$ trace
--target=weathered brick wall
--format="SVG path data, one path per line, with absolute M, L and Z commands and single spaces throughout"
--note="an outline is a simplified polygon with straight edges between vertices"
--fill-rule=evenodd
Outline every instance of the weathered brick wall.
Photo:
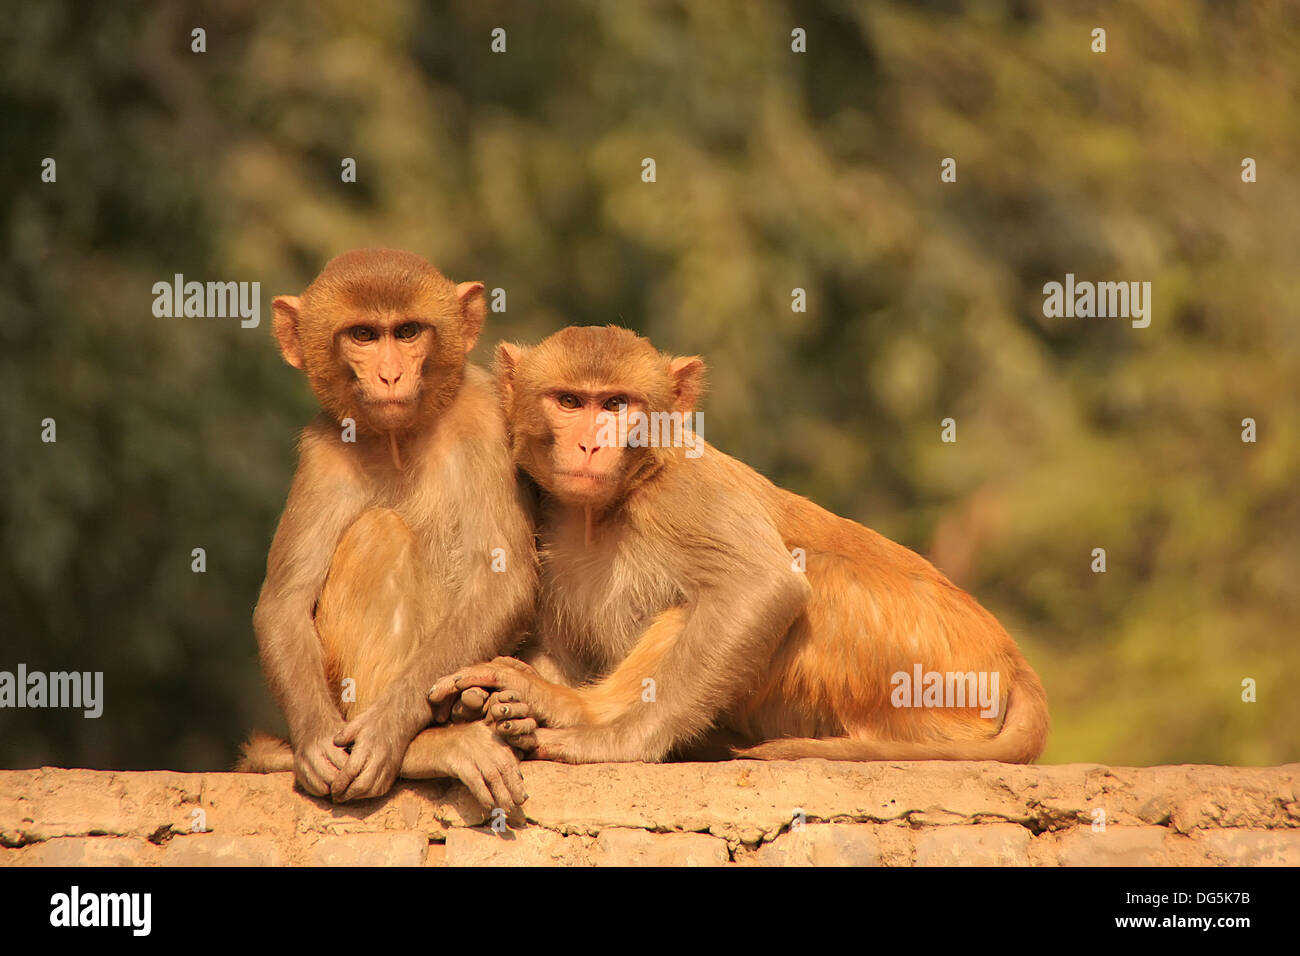
M 0 865 L 392 864 L 397 865 L 883 865 L 988 864 L 1013 865 L 1300 865 L 1300 763 L 1276 768 L 1173 766 L 1133 769 L 1086 765 L 1026 767 L 974 763 L 838 764 L 812 760 L 786 763 L 736 762 L 720 764 L 564 766 L 544 763 L 526 764 L 528 826 L 496 834 L 459 783 L 402 783 L 384 799 L 338 807 L 295 792 L 289 775 L 197 774 L 46 769 L 0 772 Z

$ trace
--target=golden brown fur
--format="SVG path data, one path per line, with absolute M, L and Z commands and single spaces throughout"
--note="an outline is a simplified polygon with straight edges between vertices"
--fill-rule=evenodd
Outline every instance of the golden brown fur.
M 396 776 L 458 775 L 486 802 L 488 791 L 497 806 L 513 806 L 523 786 L 510 750 L 482 727 L 434 727 L 426 690 L 437 676 L 451 668 L 512 649 L 531 616 L 537 566 L 526 505 L 515 482 L 497 390 L 489 374 L 465 362 L 486 314 L 481 283 L 453 284 L 425 261 L 408 253 L 366 249 L 335 258 L 302 296 L 275 299 L 275 332 L 287 362 L 306 372 L 323 412 L 302 434 L 298 469 L 268 559 L 267 575 L 254 617 L 264 670 L 289 724 L 298 781 L 311 793 L 349 800 L 386 792 Z M 284 750 L 259 737 L 246 748 L 243 769 L 282 768 Z M 344 419 L 355 420 L 355 441 L 345 440 Z
M 474 685 L 495 690 L 489 711 L 504 723 L 535 722 L 538 755 L 575 762 L 660 759 L 713 735 L 740 743 L 740 756 L 771 759 L 818 756 L 836 759 L 989 759 L 1025 763 L 1041 753 L 1048 727 L 1045 692 L 1011 638 L 992 616 L 918 554 L 775 485 L 705 442 L 702 457 L 688 458 L 682 448 L 591 449 L 592 409 L 608 395 L 629 396 L 631 408 L 691 410 L 703 370 L 697 359 L 672 359 L 624 329 L 571 327 L 529 350 L 505 345 L 498 352 L 516 459 L 545 491 L 540 522 L 542 578 L 538 612 L 541 675 L 502 661 L 461 671 L 436 686 L 435 696 Z M 996 718 L 981 717 L 978 707 L 894 707 L 891 678 L 920 664 L 924 671 L 998 674 L 1000 692 Z M 795 571 L 794 548 L 806 552 L 806 572 Z M 586 479 L 580 487 L 556 477 L 571 472 Z M 571 392 L 583 403 L 575 410 L 562 408 Z M 653 679 L 654 701 L 644 700 L 645 679 Z

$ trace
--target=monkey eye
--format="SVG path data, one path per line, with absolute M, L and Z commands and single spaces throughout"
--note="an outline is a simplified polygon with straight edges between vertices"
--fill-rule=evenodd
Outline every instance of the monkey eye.
M 354 341 L 361 342 L 369 342 L 374 341 L 377 337 L 377 333 L 373 328 L 365 326 L 355 326 L 349 330 L 349 334 Z
M 614 412 L 620 412 L 626 409 L 628 405 L 628 400 L 626 396 L 619 395 L 610 398 L 604 403 L 603 407 L 605 411 Z
M 563 408 L 571 410 L 580 408 L 582 403 L 578 397 L 570 393 L 563 393 L 557 397 L 557 403 Z
M 399 326 L 395 331 L 395 336 L 399 339 L 408 341 L 418 337 L 421 331 L 421 325 L 417 322 L 408 322 Z

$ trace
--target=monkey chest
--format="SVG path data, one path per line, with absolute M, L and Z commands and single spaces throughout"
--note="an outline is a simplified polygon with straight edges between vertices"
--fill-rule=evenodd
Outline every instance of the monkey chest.
M 441 467 L 427 466 L 398 480 L 376 481 L 371 487 L 367 509 L 391 509 L 400 517 L 412 537 L 418 558 L 432 568 L 458 567 L 465 552 L 483 544 L 475 539 L 487 537 L 487 529 L 481 528 L 477 522 L 465 520 L 464 516 L 474 514 L 473 492 L 468 491 L 448 462 L 440 462 Z
M 682 589 L 667 569 L 650 567 L 629 560 L 625 554 L 597 549 L 572 549 L 543 543 L 542 553 L 541 598 L 538 609 L 538 627 L 545 646 L 577 663 L 591 678 L 606 674 L 627 656 L 657 615 L 684 602 Z

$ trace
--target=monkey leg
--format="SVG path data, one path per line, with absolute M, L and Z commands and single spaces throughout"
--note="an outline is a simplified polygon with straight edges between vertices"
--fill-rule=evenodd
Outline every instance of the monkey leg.
M 371 509 L 361 514 L 345 532 L 334 553 L 316 612 L 316 627 L 324 652 L 327 679 L 337 692 L 341 714 L 348 719 L 364 711 L 409 664 L 425 621 L 425 606 L 415 537 L 401 517 L 392 509 Z

